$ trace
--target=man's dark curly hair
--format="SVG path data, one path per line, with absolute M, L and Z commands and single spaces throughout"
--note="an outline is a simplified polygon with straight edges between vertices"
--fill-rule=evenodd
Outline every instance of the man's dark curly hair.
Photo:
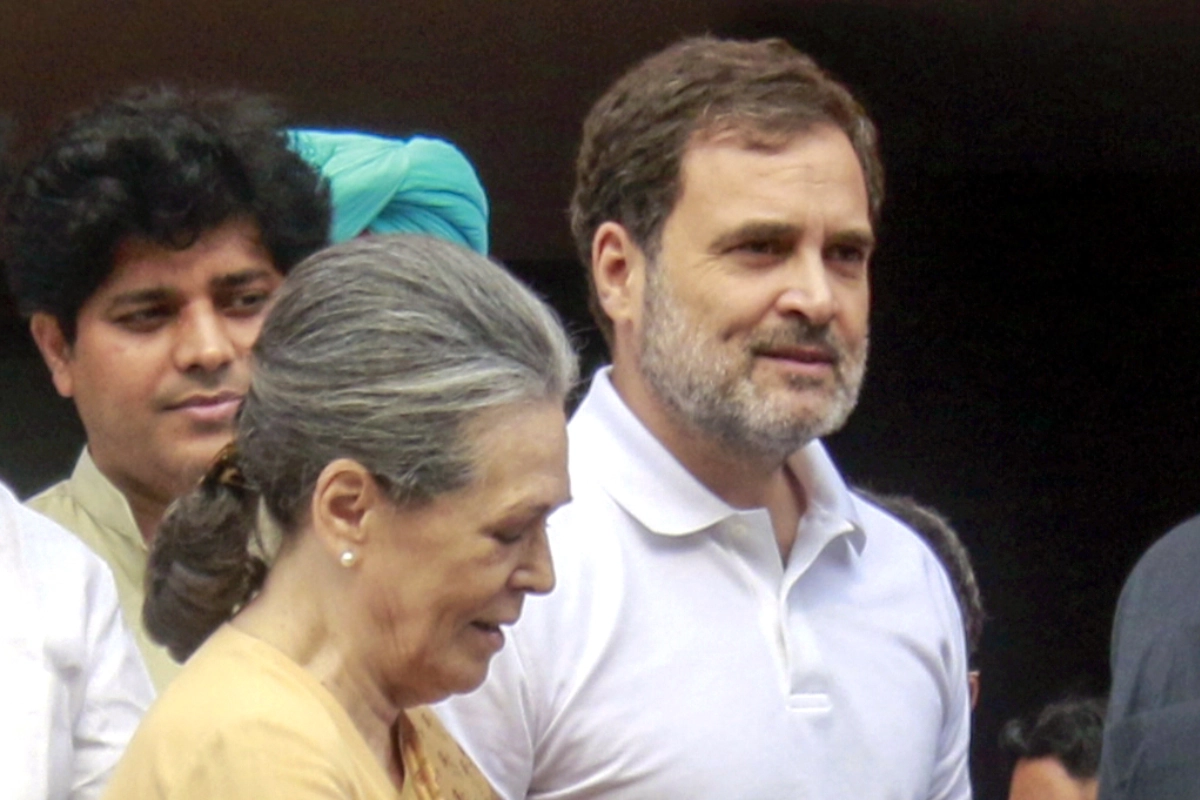
M 16 177 L 4 206 L 1 254 L 12 290 L 23 315 L 44 312 L 54 315 L 68 341 L 73 341 L 78 310 L 111 274 L 116 246 L 131 236 L 180 250 L 188 248 L 203 234 L 234 218 L 250 218 L 258 225 L 263 245 L 282 273 L 327 243 L 331 211 L 328 190 L 319 175 L 289 148 L 280 112 L 264 98 L 234 92 L 204 93 L 145 87 L 131 90 L 73 117 L 51 138 L 45 149 Z
M 1069 775 L 1077 780 L 1086 780 L 1097 776 L 1101 754 L 1106 702 L 1101 698 L 1066 699 L 1049 704 L 1034 718 L 1010 720 L 1002 730 L 1000 740 L 1001 748 L 1016 759 L 1053 757 L 1061 763 Z

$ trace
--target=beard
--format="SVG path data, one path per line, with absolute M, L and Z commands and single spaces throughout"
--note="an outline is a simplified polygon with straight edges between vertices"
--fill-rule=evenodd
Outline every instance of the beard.
M 781 461 L 806 444 L 841 428 L 855 407 L 864 376 L 869 341 L 866 335 L 856 346 L 846 342 L 828 325 L 814 326 L 799 316 L 780 324 L 751 331 L 746 337 L 723 339 L 715 333 L 706 336 L 703 320 L 697 319 L 676 299 L 658 267 L 649 265 L 644 306 L 644 328 L 639 346 L 641 370 L 651 389 L 685 427 L 727 449 L 746 457 Z M 777 381 L 770 376 L 754 377 L 758 356 L 782 347 L 818 348 L 831 357 L 832 381 L 811 376 L 787 375 Z

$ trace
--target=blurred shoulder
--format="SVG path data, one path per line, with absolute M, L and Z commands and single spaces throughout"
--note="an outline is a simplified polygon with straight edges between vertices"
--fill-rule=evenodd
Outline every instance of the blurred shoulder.
M 74 535 L 57 522 L 40 512 L 21 504 L 8 488 L 0 485 L 0 517 L 9 546 L 17 553 L 23 566 L 37 575 L 39 583 L 44 586 L 79 587 L 81 577 L 85 579 L 107 574 L 107 568 L 103 561 Z
M 1152 545 L 1138 561 L 1131 574 L 1129 582 L 1135 584 L 1157 585 L 1161 588 L 1181 588 L 1185 585 L 1190 591 L 1197 570 L 1200 566 L 1200 515 L 1186 521 L 1170 531 Z

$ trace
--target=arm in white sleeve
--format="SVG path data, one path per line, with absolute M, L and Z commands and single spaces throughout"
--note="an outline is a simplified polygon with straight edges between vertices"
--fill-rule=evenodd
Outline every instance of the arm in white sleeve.
M 971 800 L 972 794 L 969 766 L 971 719 L 971 705 L 968 678 L 967 650 L 960 610 L 947 578 L 939 564 L 930 590 L 940 599 L 951 645 L 945 661 L 944 717 L 936 760 L 933 766 L 928 797 L 932 800 Z
M 84 632 L 86 665 L 76 689 L 79 693 L 73 731 L 74 766 L 71 796 L 73 800 L 92 800 L 100 796 L 109 776 L 153 698 L 153 688 L 134 641 L 124 624 L 113 580 L 104 565 L 95 563 L 89 576 L 86 627 Z
M 50 520 L 20 505 L 8 489 L 0 484 L 0 603 L 9 613 L 0 625 L 0 664 L 6 677 L 0 685 L 0 707 L 6 712 L 6 724 L 0 732 L 0 796 L 23 800 L 92 800 L 100 796 L 111 773 L 153 697 L 153 688 L 120 611 L 114 582 L 106 564 L 75 537 Z

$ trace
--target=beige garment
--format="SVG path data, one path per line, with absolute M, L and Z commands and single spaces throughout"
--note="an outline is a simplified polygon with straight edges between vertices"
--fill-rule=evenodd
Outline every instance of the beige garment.
M 405 781 L 402 790 L 397 790 L 344 709 L 314 676 L 275 648 L 226 624 L 210 637 L 144 719 L 113 777 L 104 800 L 284 800 L 317 800 L 494 800 L 496 796 L 481 774 L 427 708 L 413 709 L 402 715 L 399 725 Z
M 77 536 L 106 562 L 113 573 L 124 618 L 137 643 L 156 689 L 161 693 L 181 668 L 164 649 L 149 639 L 142 623 L 141 611 L 145 594 L 144 583 L 148 552 L 125 496 L 99 471 L 85 447 L 70 478 L 51 487 L 28 501 L 27 505 L 54 520 Z

